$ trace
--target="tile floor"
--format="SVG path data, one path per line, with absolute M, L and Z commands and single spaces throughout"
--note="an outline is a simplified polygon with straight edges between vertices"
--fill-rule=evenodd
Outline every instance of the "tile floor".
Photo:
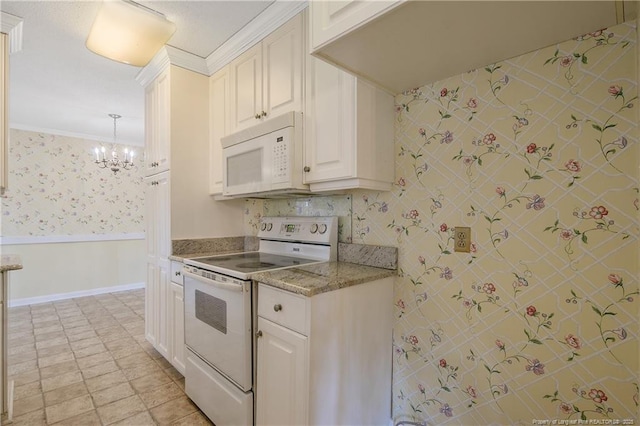
M 80 426 L 103 425 L 212 425 L 184 393 L 184 378 L 144 339 L 144 290 L 142 289 L 13 308 L 9 308 L 9 378 L 14 380 L 13 425 L 76 425 Z

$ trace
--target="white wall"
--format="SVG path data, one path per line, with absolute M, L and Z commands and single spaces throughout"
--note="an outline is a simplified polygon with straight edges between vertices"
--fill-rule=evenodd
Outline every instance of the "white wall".
M 1 249 L 3 253 L 14 253 L 21 256 L 24 269 L 10 272 L 9 305 L 14 306 L 42 302 L 46 301 L 143 286 L 145 279 L 145 240 L 98 241 L 58 243 L 3 245 Z

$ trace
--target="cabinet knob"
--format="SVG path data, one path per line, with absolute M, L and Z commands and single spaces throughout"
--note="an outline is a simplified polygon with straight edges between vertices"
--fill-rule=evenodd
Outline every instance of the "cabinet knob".
M 257 114 L 253 117 L 256 119 L 260 119 L 261 118 L 261 114 Z
M 310 172 L 310 170 L 311 170 L 309 166 L 305 166 L 303 169 L 304 172 Z
M 275 312 L 283 311 L 282 310 L 282 305 L 280 304 L 275 304 L 273 308 Z
M 180 276 L 181 274 L 181 272 L 180 271 L 176 271 L 175 274 L 175 276 Z
M 264 111 L 261 112 L 261 117 L 263 118 L 267 116 L 267 113 Z
M 256 337 L 259 338 L 263 336 L 263 332 L 260 330 L 259 329 L 256 333 Z

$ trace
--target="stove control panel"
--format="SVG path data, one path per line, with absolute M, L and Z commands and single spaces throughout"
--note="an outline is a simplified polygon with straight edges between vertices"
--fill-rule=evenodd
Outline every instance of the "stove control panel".
M 260 222 L 258 237 L 262 239 L 270 239 L 290 241 L 298 241 L 322 243 L 330 243 L 337 238 L 337 228 L 338 226 L 337 217 L 263 217 Z

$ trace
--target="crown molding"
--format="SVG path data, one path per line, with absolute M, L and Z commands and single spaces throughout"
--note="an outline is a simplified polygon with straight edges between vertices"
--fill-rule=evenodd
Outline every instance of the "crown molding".
M 152 59 L 145 67 L 140 70 L 135 79 L 140 84 L 144 87 L 154 80 L 164 69 L 170 65 L 174 65 L 208 76 L 209 74 L 205 59 L 196 55 L 169 45 L 165 45 Z
M 305 9 L 308 5 L 307 0 L 290 1 L 286 0 L 276 0 L 271 5 L 218 48 L 205 59 L 196 55 L 169 45 L 164 46 L 145 67 L 140 70 L 135 79 L 140 84 L 144 87 L 151 83 L 168 65 L 175 65 L 204 75 L 209 76 L 226 65 L 232 60 L 253 46 L 286 22 Z
M 23 26 L 23 19 L 5 12 L 0 12 L 1 17 L 0 22 L 0 32 L 5 33 L 9 35 L 9 53 L 11 54 L 22 50 Z
M 305 9 L 308 5 L 308 1 L 304 0 L 289 1 L 285 0 L 276 0 L 271 5 L 239 31 L 213 52 L 206 59 L 206 64 L 208 68 L 208 76 L 222 68 L 238 56 L 253 46 L 286 22 Z

